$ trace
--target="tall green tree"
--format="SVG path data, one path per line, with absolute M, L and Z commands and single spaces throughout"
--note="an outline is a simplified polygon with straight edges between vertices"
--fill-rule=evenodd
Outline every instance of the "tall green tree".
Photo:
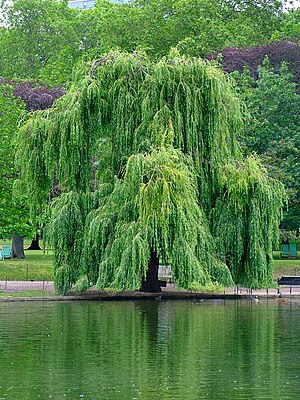
M 80 276 L 87 275 L 89 280 L 102 288 L 158 290 L 158 260 L 168 260 L 172 265 L 174 278 L 178 286 L 189 289 L 212 282 L 228 285 L 233 281 L 252 287 L 262 287 L 272 282 L 272 242 L 276 237 L 282 201 L 282 186 L 268 176 L 253 157 L 243 160 L 235 138 L 241 127 L 241 115 L 239 103 L 224 74 L 196 59 L 172 57 L 153 63 L 141 55 L 111 53 L 105 58 L 95 61 L 89 70 L 80 71 L 70 92 L 57 101 L 50 110 L 36 113 L 19 132 L 17 157 L 19 161 L 24 191 L 30 196 L 30 204 L 35 207 L 48 196 L 54 179 L 58 181 L 63 194 L 53 202 L 52 216 L 48 229 L 48 237 L 55 249 L 55 274 L 56 288 L 64 293 Z
M 99 54 L 105 54 L 112 48 L 118 48 L 127 51 L 133 51 L 138 48 L 145 48 L 153 59 L 168 54 L 170 48 L 177 46 L 183 54 L 204 57 L 213 52 L 218 52 L 227 46 L 247 46 L 261 43 L 270 40 L 277 33 L 281 38 L 287 29 L 288 23 L 283 8 L 285 1 L 270 0 L 266 1 L 260 0 L 251 1 L 235 0 L 196 0 L 187 2 L 182 0 L 138 1 L 131 3 L 119 4 L 106 0 L 97 0 L 95 8 L 82 10 L 68 8 L 67 0 L 17 0 L 13 2 L 2 1 L 2 18 L 4 22 L 1 29 L 0 44 L 0 74 L 7 78 L 38 79 L 51 86 L 59 85 L 68 81 L 73 67 L 80 58 L 99 57 Z
M 74 62 L 80 51 L 79 46 L 72 22 L 75 18 L 77 11 L 69 8 L 66 1 L 44 0 L 17 0 L 12 2 L 2 2 L 2 13 L 4 20 L 4 25 L 0 39 L 0 67 L 1 75 L 6 78 L 39 79 L 51 85 L 57 85 L 63 83 L 68 79 Z
M 171 47 L 179 46 L 185 54 L 195 56 L 205 56 L 212 51 L 220 51 L 227 46 L 241 46 L 257 44 L 270 39 L 275 30 L 278 30 L 281 25 L 284 1 L 268 0 L 245 1 L 241 0 L 234 1 L 228 0 L 202 0 L 188 1 L 176 0 L 152 1 L 137 0 L 134 4 L 139 8 L 138 26 L 133 25 L 135 30 L 139 31 L 140 43 L 144 46 L 152 48 L 152 54 L 165 55 Z
M 288 68 L 288 64 L 284 63 L 276 74 L 267 57 L 262 64 L 258 69 L 258 79 L 254 79 L 247 70 L 241 75 L 237 75 L 239 88 L 242 98 L 246 105 L 249 113 L 245 126 L 245 134 L 241 139 L 245 151 L 249 153 L 255 152 L 261 157 L 271 176 L 275 177 L 283 182 L 289 193 L 289 206 L 285 213 L 281 226 L 289 230 L 297 229 L 300 225 L 300 126 L 299 122 L 300 108 L 300 96 L 297 92 L 297 85 L 292 81 L 293 77 Z
M 282 21 L 280 25 L 277 30 L 273 33 L 272 40 L 288 40 L 300 44 L 300 9 L 299 5 L 296 9 L 292 8 L 286 13 L 282 17 Z
M 16 240 L 22 240 L 21 236 L 32 233 L 32 228 L 29 222 L 29 210 L 24 200 L 19 196 L 13 194 L 13 186 L 16 179 L 16 171 L 14 167 L 14 142 L 21 116 L 25 110 L 25 106 L 23 102 L 15 98 L 12 94 L 12 88 L 8 85 L 0 85 L 0 139 L 1 143 L 0 152 L 0 226 L 0 238 L 3 239 L 14 237 L 13 246 L 14 249 L 13 256 L 24 257 L 23 246 L 20 249 L 16 244 Z

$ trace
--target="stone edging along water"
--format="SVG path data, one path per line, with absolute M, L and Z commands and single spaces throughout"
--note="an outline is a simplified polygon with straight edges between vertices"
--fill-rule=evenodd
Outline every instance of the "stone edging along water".
M 61 296 L 53 294 L 54 288 L 53 282 L 47 281 L 0 281 L 0 292 L 7 297 L 0 298 L 0 302 L 41 301 L 65 301 L 86 300 L 117 301 L 140 300 L 181 300 L 185 299 L 189 300 L 200 301 L 204 299 L 217 299 L 224 300 L 251 299 L 255 302 L 259 299 L 278 299 L 279 295 L 277 288 L 273 288 L 257 290 L 253 290 L 237 287 L 226 288 L 223 292 L 202 292 L 182 291 L 178 290 L 172 285 L 167 285 L 167 287 L 162 289 L 162 293 L 148 293 L 136 291 L 110 291 L 92 288 L 83 294 L 75 293 L 65 296 Z M 281 296 L 286 297 L 300 298 L 300 286 L 298 287 L 280 287 Z M 13 293 L 20 292 L 28 290 L 40 290 L 44 294 L 37 296 L 33 295 L 26 297 L 16 297 Z
M 250 300 L 257 303 L 260 300 L 272 300 L 289 301 L 290 298 L 296 299 L 300 299 L 300 292 L 291 293 L 284 293 L 280 295 L 284 297 L 279 297 L 278 293 L 274 290 L 272 293 L 264 294 L 244 294 L 230 293 L 226 294 L 216 293 L 210 293 L 188 292 L 172 291 L 157 293 L 131 292 L 129 291 L 113 292 L 95 291 L 91 291 L 81 294 L 62 296 L 54 295 L 50 296 L 48 295 L 36 297 L 9 297 L 9 292 L 7 293 L 8 297 L 0 299 L 0 302 L 17 302 L 40 301 L 61 301 L 65 302 L 74 301 L 118 301 L 141 300 L 152 300 L 156 301 L 167 300 L 192 300 L 196 302 L 207 299 L 208 300 Z

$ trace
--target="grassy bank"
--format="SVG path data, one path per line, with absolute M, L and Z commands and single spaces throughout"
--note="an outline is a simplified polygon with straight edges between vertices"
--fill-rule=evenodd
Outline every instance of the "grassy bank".
M 10 292 L 0 291 L 0 300 L 3 299 L 25 298 L 31 298 L 38 297 L 38 298 L 42 297 L 46 297 L 57 296 L 54 291 L 33 290 L 16 291 L 12 292 Z
M 48 254 L 44 254 L 42 250 L 33 251 L 31 250 L 25 250 L 25 259 L 5 259 L 4 261 L 0 260 L 0 280 L 53 280 L 53 267 L 52 263 L 53 257 L 51 252 L 48 252 Z
M 282 276 L 285 275 L 300 275 L 300 262 L 299 251 L 296 259 L 290 259 L 282 258 L 280 257 L 280 253 L 279 251 L 275 251 L 273 252 L 274 262 L 274 279 L 277 280 L 277 278 Z

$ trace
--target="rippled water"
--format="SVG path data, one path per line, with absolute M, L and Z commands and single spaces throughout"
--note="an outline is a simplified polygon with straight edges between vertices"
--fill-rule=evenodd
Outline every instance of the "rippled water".
M 18 400 L 29 399 L 121 399 L 180 399 L 184 400 L 203 399 L 223 400 L 238 399 L 282 399 L 291 400 L 300 398 L 300 302 L 279 303 L 273 300 L 254 303 L 238 301 L 205 301 L 197 303 L 186 301 L 76 302 L 0 303 L 0 399 Z

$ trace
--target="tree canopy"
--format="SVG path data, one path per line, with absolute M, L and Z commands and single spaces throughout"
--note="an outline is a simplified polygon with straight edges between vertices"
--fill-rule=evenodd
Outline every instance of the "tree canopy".
M 242 123 L 240 104 L 226 76 L 217 69 L 197 59 L 180 58 L 176 53 L 156 63 L 150 61 L 141 54 L 111 53 L 107 56 L 93 62 L 92 66 L 79 71 L 72 87 L 67 94 L 56 101 L 51 109 L 35 113 L 19 132 L 18 157 L 23 187 L 30 197 L 32 207 L 36 207 L 49 196 L 55 178 L 63 194 L 52 203 L 52 217 L 48 228 L 48 240 L 53 244 L 55 252 L 55 279 L 57 290 L 64 292 L 83 275 L 98 286 L 119 289 L 140 289 L 154 259 L 171 263 L 175 281 L 179 287 L 190 288 L 212 282 L 227 285 L 233 282 L 259 288 L 272 282 L 272 244 L 277 234 L 283 195 L 282 185 L 267 175 L 265 170 L 253 156 L 243 160 L 236 138 Z
M 292 74 L 289 78 L 289 80 L 293 80 L 297 85 L 298 93 L 300 90 L 300 46 L 295 43 L 283 41 L 276 41 L 265 45 L 242 48 L 235 48 L 229 47 L 222 50 L 221 55 L 221 63 L 225 71 L 229 73 L 236 71 L 242 73 L 246 67 L 253 78 L 257 79 L 259 76 L 259 68 L 267 56 L 270 63 L 277 74 L 280 70 L 283 62 L 287 64 L 289 72 Z M 210 58 L 216 58 L 217 54 L 209 57 Z
M 225 71 L 235 77 L 237 84 L 237 89 L 248 111 L 244 131 L 240 136 L 240 142 L 246 154 L 256 153 L 267 168 L 270 175 L 283 182 L 287 190 L 289 201 L 284 213 L 284 217 L 281 223 L 281 228 L 288 230 L 298 230 L 300 223 L 299 156 L 299 140 L 300 74 L 300 47 L 296 43 L 280 41 L 275 41 L 267 45 L 241 48 L 227 48 L 223 50 L 219 59 Z M 298 12 L 291 11 L 291 15 L 295 18 Z M 216 54 L 210 57 L 216 59 Z
M 28 223 L 28 209 L 22 200 L 17 196 L 13 196 L 13 186 L 16 176 L 16 172 L 14 166 L 14 157 L 13 144 L 18 128 L 21 116 L 25 109 L 24 103 L 19 100 L 17 101 L 12 94 L 12 88 L 8 85 L 0 85 L 0 138 L 1 142 L 0 151 L 0 194 L 0 238 L 6 238 L 11 236 L 13 232 L 17 232 L 27 234 L 32 230 Z
M 6 239 L 12 236 L 12 251 L 13 257 L 25 258 L 23 247 L 23 236 L 34 237 L 41 226 L 41 216 L 43 213 L 41 209 L 38 211 L 39 217 L 31 218 L 27 201 L 27 197 L 20 194 L 14 188 L 18 175 L 18 171 L 15 167 L 14 163 L 14 159 L 16 140 L 16 135 L 22 120 L 26 120 L 27 111 L 49 108 L 55 99 L 61 96 L 66 92 L 59 88 L 50 89 L 45 86 L 40 87 L 32 82 L 23 82 L 3 80 L 0 84 L 0 136 L 1 142 L 0 157 L 1 161 L 0 166 L 0 212 L 0 238 Z
M 300 215 L 299 211 L 300 203 L 300 129 L 299 125 L 300 103 L 300 97 L 297 93 L 297 86 L 292 80 L 293 76 L 288 69 L 288 64 L 283 63 L 276 74 L 267 57 L 257 71 L 257 79 L 252 78 L 249 70 L 245 70 L 242 75 L 237 75 L 238 85 L 241 96 L 247 107 L 249 115 L 245 124 L 245 131 L 241 138 L 241 142 L 246 153 L 255 153 L 260 155 L 270 174 L 283 182 L 288 191 L 289 197 L 289 205 L 284 214 L 284 219 L 280 225 L 286 229 L 295 230 L 300 226 Z
M 73 66 L 82 58 L 93 58 L 106 53 L 114 47 L 129 52 L 141 48 L 147 49 L 148 54 L 154 59 L 167 55 L 171 47 L 177 47 L 184 55 L 205 57 L 212 52 L 219 52 L 226 47 L 245 47 L 268 43 L 273 39 L 299 40 L 299 32 L 297 26 L 299 12 L 284 10 L 285 0 L 257 0 L 253 1 L 235 0 L 195 0 L 191 1 L 171 0 L 150 1 L 138 0 L 121 4 L 105 0 L 98 0 L 94 8 L 82 10 L 68 8 L 67 0 L 21 0 L 9 1 L 2 0 L 1 17 L 3 21 L 0 38 L 0 74 L 6 78 L 38 79 L 50 86 L 61 85 L 70 79 Z
M 67 1 L 43 0 L 16 0 L 12 2 L 8 1 L 2 1 L 2 6 L 1 13 L 4 20 L 4 26 L 1 30 L 0 42 L 1 48 L 0 67 L 1 75 L 9 79 L 15 78 L 19 79 L 34 80 L 40 79 L 41 81 L 51 85 L 56 85 L 64 83 L 66 79 L 70 74 L 74 63 L 80 52 L 74 29 L 74 19 L 76 12 L 68 7 Z

